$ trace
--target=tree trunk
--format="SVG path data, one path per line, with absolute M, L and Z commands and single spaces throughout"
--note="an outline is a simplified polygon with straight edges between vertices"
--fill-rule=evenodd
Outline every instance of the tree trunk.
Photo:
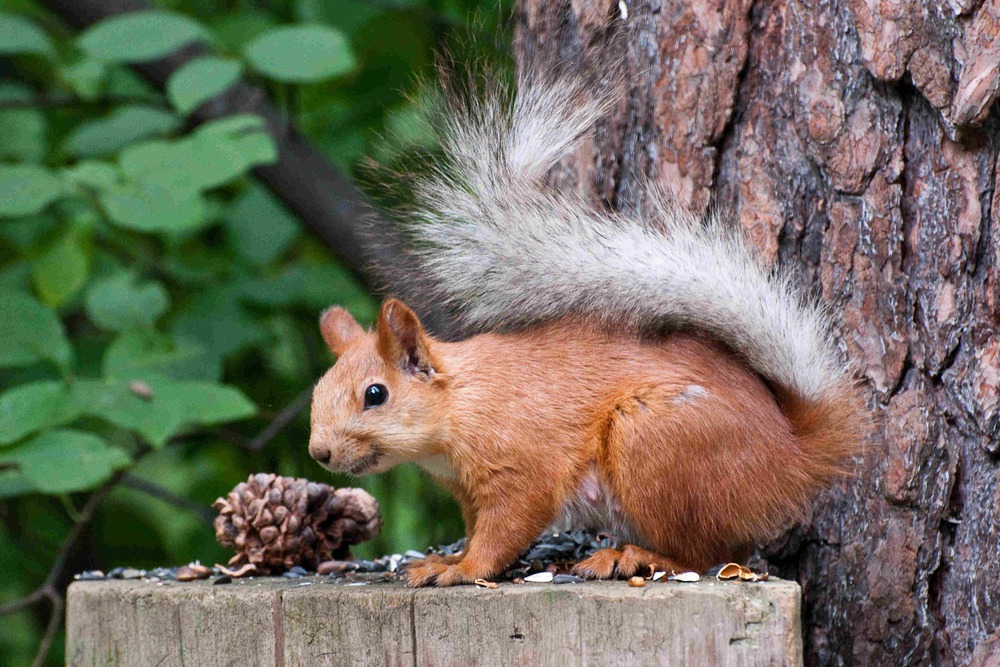
M 1000 439 L 998 424 L 1000 377 L 1000 195 L 994 190 L 1000 142 L 1000 120 L 993 104 L 1000 87 L 1000 0 L 952 0 L 948 3 L 835 0 L 803 3 L 737 0 L 522 0 L 517 10 L 516 52 L 520 66 L 580 67 L 582 62 L 625 63 L 632 87 L 616 111 L 599 124 L 595 136 L 552 176 L 560 187 L 580 187 L 602 205 L 621 208 L 643 206 L 641 183 L 650 177 L 667 186 L 690 208 L 703 213 L 714 204 L 747 231 L 767 260 L 789 268 L 807 290 L 826 301 L 842 322 L 843 344 L 865 380 L 882 422 L 857 463 L 857 474 L 818 501 L 811 525 L 798 529 L 774 555 L 776 568 L 803 583 L 807 664 L 980 664 L 1000 659 Z

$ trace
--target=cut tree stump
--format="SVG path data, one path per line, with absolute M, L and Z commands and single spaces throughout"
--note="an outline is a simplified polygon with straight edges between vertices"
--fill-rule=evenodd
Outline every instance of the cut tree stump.
M 697 583 L 649 582 L 642 588 L 630 588 L 624 581 L 575 584 L 502 584 L 494 590 L 469 587 L 442 589 L 407 589 L 401 583 L 309 577 L 301 579 L 255 578 L 218 586 L 207 581 L 187 583 L 108 580 L 76 582 L 68 590 L 66 661 L 68 665 L 198 665 L 202 667 L 256 665 L 574 665 L 802 665 L 799 584 L 778 579 L 754 584 L 708 580 Z

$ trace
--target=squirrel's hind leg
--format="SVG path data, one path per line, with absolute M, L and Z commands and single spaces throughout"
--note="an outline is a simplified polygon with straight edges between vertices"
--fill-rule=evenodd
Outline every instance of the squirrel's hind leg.
M 788 518 L 793 490 L 787 482 L 788 470 L 801 454 L 787 421 L 781 414 L 774 399 L 758 381 L 733 372 L 725 383 L 713 375 L 713 368 L 705 368 L 699 382 L 684 378 L 629 388 L 608 405 L 597 462 L 603 483 L 620 508 L 621 520 L 634 537 L 622 536 L 691 569 L 699 571 L 728 560 Z M 636 551 L 633 557 L 618 559 L 618 570 L 633 569 L 635 563 L 644 564 Z M 644 556 L 649 563 L 664 562 L 664 557 Z

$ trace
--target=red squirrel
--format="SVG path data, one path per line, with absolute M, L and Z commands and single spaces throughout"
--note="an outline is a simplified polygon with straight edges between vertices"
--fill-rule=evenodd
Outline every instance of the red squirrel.
M 345 309 L 331 308 L 321 316 L 320 332 L 338 361 L 319 381 L 313 395 L 309 454 L 328 469 L 358 475 L 380 472 L 413 461 L 456 496 L 468 534 L 463 553 L 413 562 L 404 573 L 410 586 L 455 585 L 498 575 L 551 526 L 596 528 L 615 535 L 621 548 L 602 549 L 575 566 L 575 573 L 590 578 L 628 577 L 640 572 L 698 570 L 746 554 L 748 549 L 803 517 L 817 492 L 844 472 L 867 431 L 867 415 L 859 388 L 840 357 L 823 310 L 797 296 L 786 277 L 763 269 L 741 237 L 716 219 L 699 220 L 673 207 L 651 188 L 643 214 L 595 211 L 580 195 L 547 187 L 545 177 L 610 104 L 581 82 L 565 78 L 552 82 L 522 77 L 515 91 L 498 82 L 477 97 L 455 97 L 436 124 L 443 153 L 435 170 L 412 183 L 413 204 L 396 215 L 405 227 L 424 282 L 478 334 L 456 343 L 438 340 L 425 331 L 414 311 L 395 298 L 384 301 L 373 330 L 365 331 Z

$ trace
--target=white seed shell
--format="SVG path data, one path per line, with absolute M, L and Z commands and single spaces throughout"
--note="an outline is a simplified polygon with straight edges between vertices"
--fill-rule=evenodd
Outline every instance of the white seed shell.
M 545 572 L 540 572 L 524 577 L 524 581 L 532 583 L 548 583 L 552 581 L 555 575 L 551 572 L 543 571 Z
M 673 581 L 684 582 L 696 582 L 700 580 L 700 576 L 697 572 L 689 571 L 690 572 L 685 572 L 669 577 L 669 579 Z

